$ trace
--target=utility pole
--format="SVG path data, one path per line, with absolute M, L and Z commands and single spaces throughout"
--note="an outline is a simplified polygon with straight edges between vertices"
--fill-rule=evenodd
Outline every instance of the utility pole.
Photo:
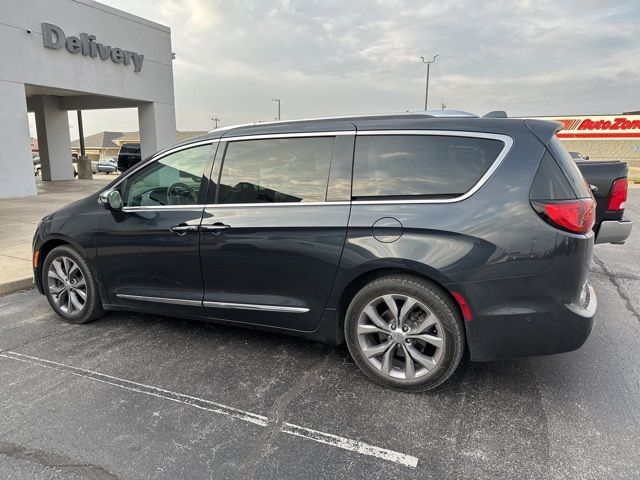
M 210 119 L 214 124 L 214 129 L 217 129 L 218 127 L 218 122 L 221 120 L 217 117 L 215 116 L 210 118 Z
M 425 57 L 421 56 L 422 63 L 427 65 L 426 78 L 425 99 L 425 104 L 424 111 L 428 110 L 428 96 L 429 86 L 430 66 L 433 62 L 434 63 L 439 54 L 436 54 L 431 61 L 426 61 Z
M 274 98 L 271 100 L 277 102 L 278 106 L 277 107 L 277 116 L 275 119 L 276 121 L 280 121 L 281 119 L 281 99 L 279 98 Z

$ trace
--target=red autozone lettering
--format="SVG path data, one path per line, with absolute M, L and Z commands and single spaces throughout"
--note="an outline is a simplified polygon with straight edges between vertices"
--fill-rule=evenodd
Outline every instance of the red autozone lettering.
M 610 128 L 612 124 L 612 122 L 606 120 L 602 120 L 594 121 L 590 119 L 583 120 L 577 130 L 606 130 Z
M 640 120 L 629 120 L 624 117 L 617 117 L 613 122 L 608 120 L 597 120 L 595 121 L 588 118 L 584 119 L 577 128 L 579 130 L 623 130 L 636 129 L 640 128 Z
M 614 123 L 611 128 L 613 130 L 624 130 L 640 128 L 640 120 L 630 121 L 623 117 L 619 118 L 616 118 Z

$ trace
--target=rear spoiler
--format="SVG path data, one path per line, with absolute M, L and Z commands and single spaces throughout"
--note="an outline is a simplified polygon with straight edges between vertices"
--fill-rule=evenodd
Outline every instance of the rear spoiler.
M 532 119 L 524 119 L 525 124 L 530 131 L 534 134 L 534 136 L 546 146 L 557 132 L 561 130 L 563 126 L 561 123 L 553 121 Z M 506 111 L 497 110 L 495 111 L 491 111 L 481 117 L 484 118 L 489 118 L 493 119 L 504 118 L 509 118 Z
M 492 111 L 482 116 L 484 117 L 481 118 L 508 118 L 507 112 L 503 111 Z
M 524 121 L 527 127 L 542 144 L 547 146 L 557 132 L 561 130 L 563 126 L 560 122 L 546 120 L 526 119 Z

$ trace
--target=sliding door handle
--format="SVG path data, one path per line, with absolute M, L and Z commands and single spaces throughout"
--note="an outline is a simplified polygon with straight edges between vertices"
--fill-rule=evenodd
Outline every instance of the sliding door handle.
M 230 229 L 231 227 L 232 226 L 228 225 L 218 222 L 210 225 L 201 225 L 201 231 L 210 232 L 221 232 Z
M 184 235 L 188 232 L 197 232 L 199 229 L 198 225 L 197 225 L 180 224 L 169 228 L 171 231 L 180 235 Z

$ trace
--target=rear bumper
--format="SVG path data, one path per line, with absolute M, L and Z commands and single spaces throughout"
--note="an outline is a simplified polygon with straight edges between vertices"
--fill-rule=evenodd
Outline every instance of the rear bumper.
M 631 232 L 633 224 L 633 221 L 622 219 L 624 220 L 603 221 L 600 226 L 595 242 L 597 244 L 606 243 L 623 244 L 629 236 Z
M 585 283 L 579 305 L 558 303 L 551 297 L 543 298 L 539 297 L 532 301 L 521 297 L 511 305 L 486 310 L 469 322 L 465 321 L 471 361 L 487 361 L 495 359 L 547 355 L 569 352 L 580 348 L 586 341 L 592 330 L 597 306 L 596 294 L 590 285 Z M 498 285 L 494 283 L 493 288 L 510 288 L 505 285 Z M 477 296 L 479 292 L 475 292 L 470 295 L 482 303 Z

